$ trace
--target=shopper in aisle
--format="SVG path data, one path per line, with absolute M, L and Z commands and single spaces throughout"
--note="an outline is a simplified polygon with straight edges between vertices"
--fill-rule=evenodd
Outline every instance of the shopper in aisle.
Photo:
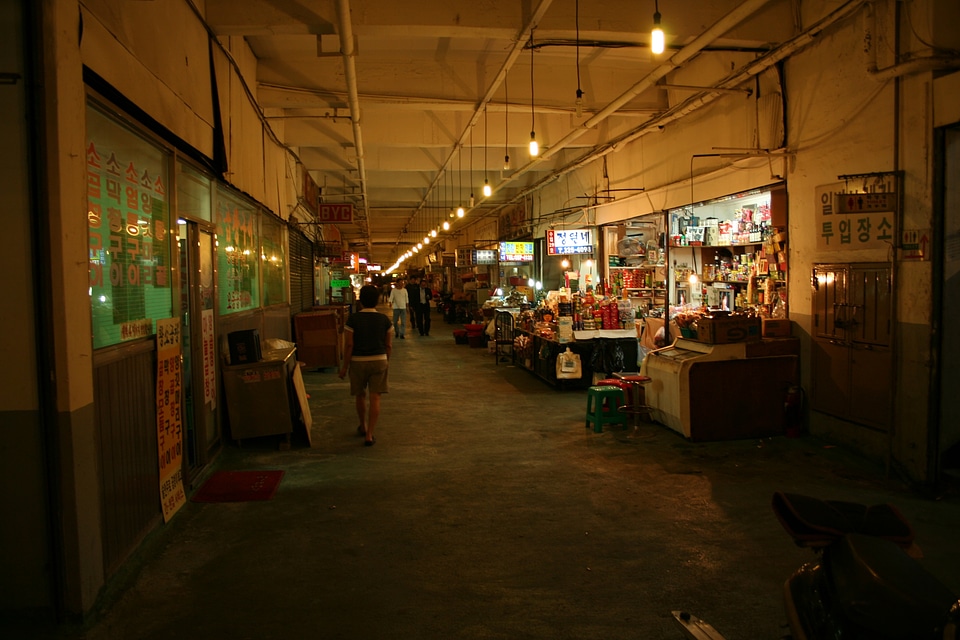
M 390 319 L 375 309 L 381 293 L 375 285 L 366 285 L 361 288 L 359 298 L 361 310 L 350 315 L 345 324 L 344 339 L 344 360 L 338 376 L 342 379 L 350 372 L 350 393 L 354 396 L 359 423 L 357 433 L 365 437 L 364 446 L 372 446 L 375 442 L 374 431 L 380 415 L 381 405 L 381 394 L 388 392 L 388 368 L 392 347 L 393 329 Z M 369 394 L 369 407 L 366 401 Z
M 393 316 L 393 324 L 396 336 L 400 339 L 405 339 L 405 328 L 407 314 L 407 310 L 409 305 L 409 297 L 403 281 L 401 280 L 396 288 L 391 291 L 389 298 Z
M 417 317 L 417 311 L 420 297 L 419 294 L 419 281 L 411 277 L 408 281 L 405 288 L 407 290 L 409 302 L 409 310 L 410 328 L 415 330 L 418 326 Z
M 431 324 L 430 311 L 430 303 L 433 297 L 433 292 L 429 283 L 425 279 L 421 281 L 417 294 L 417 325 L 421 336 L 428 336 Z

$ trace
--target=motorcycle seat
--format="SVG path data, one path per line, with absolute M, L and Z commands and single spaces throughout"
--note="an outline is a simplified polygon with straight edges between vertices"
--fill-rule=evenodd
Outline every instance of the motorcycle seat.
M 783 527 L 799 546 L 816 548 L 825 546 L 850 533 L 856 533 L 889 540 L 904 548 L 910 547 L 914 539 L 914 532 L 910 524 L 897 508 L 890 504 L 882 504 L 869 506 L 856 503 L 815 498 L 799 494 L 775 492 L 772 501 L 773 511 Z
M 941 637 L 937 633 L 947 621 L 952 605 L 957 602 L 957 596 L 894 543 L 885 539 L 859 534 L 850 534 L 843 537 L 825 551 L 822 560 L 831 604 L 847 619 L 862 628 L 874 630 L 877 639 L 900 638 L 907 639 Z

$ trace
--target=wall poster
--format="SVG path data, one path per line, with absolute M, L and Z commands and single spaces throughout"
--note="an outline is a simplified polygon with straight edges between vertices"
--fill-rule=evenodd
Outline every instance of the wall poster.
M 156 387 L 158 454 L 161 505 L 165 522 L 169 521 L 185 502 L 185 494 L 182 481 L 182 470 L 183 438 L 181 412 L 182 382 L 181 373 L 181 345 L 180 322 L 177 318 L 157 319 L 157 383 Z

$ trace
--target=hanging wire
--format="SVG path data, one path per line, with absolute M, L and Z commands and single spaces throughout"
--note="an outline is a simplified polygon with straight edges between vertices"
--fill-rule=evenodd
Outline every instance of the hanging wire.
M 505 143 L 504 170 L 509 170 L 510 166 L 509 147 L 509 140 L 508 125 L 509 121 L 508 114 L 509 107 L 508 88 L 508 75 L 504 76 L 505 106 L 504 110 L 505 116 Z
M 579 0 L 575 0 L 575 12 L 576 34 L 576 69 L 577 73 L 576 108 L 576 115 L 579 119 L 582 115 L 582 102 L 583 92 L 581 88 L 580 61 L 580 49 L 579 26 Z
M 530 69 L 531 85 L 531 132 L 535 131 L 534 91 L 535 87 L 534 82 L 534 48 L 533 31 L 531 31 L 530 43 L 531 61 Z
M 473 186 L 474 174 L 474 167 L 473 163 L 474 149 L 473 135 L 474 127 L 470 126 L 470 161 L 469 178 L 470 190 L 469 205 L 472 209 L 474 205 L 474 190 Z

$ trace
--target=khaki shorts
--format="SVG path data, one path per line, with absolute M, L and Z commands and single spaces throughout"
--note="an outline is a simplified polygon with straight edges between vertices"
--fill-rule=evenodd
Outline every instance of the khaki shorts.
M 350 390 L 352 396 L 362 395 L 367 388 L 373 393 L 388 393 L 388 360 L 375 360 L 371 361 L 351 361 L 349 370 Z

